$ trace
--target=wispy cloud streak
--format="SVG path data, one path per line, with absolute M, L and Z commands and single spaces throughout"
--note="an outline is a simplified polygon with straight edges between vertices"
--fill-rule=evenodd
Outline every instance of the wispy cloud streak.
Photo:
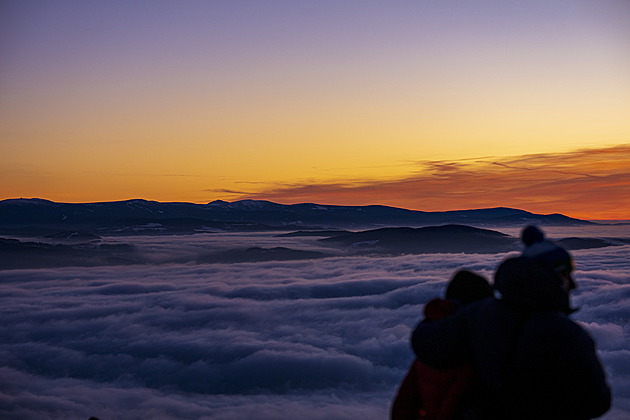
M 246 195 L 240 198 L 253 198 L 292 203 L 308 201 L 330 204 L 354 205 L 381 204 L 428 211 L 497 207 L 512 207 L 545 214 L 560 213 L 580 218 L 593 219 L 630 219 L 630 144 L 601 149 L 588 149 L 556 154 L 538 154 L 507 158 L 451 161 L 423 161 L 417 163 L 417 171 L 413 175 L 397 180 L 362 180 L 349 182 L 294 184 Z

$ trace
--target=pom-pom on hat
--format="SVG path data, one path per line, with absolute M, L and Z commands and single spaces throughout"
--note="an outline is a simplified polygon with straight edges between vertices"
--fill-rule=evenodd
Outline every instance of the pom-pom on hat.
M 544 241 L 544 234 L 540 229 L 532 225 L 528 225 L 523 231 L 521 237 L 523 242 L 527 247 L 535 243 Z
M 522 233 L 521 238 L 526 247 L 522 254 L 525 257 L 536 259 L 544 266 L 560 275 L 566 274 L 569 275 L 573 270 L 573 260 L 571 256 L 565 249 L 546 239 L 543 232 L 535 226 L 531 225 L 525 228 Z M 570 276 L 570 282 L 571 288 L 576 288 L 575 283 Z

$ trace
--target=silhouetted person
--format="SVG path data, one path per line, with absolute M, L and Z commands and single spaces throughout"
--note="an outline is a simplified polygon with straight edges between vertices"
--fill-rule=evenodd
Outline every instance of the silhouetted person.
M 572 258 L 566 250 L 545 239 L 543 233 L 535 227 L 528 227 L 523 232 L 522 238 L 526 246 L 521 256 L 508 259 L 501 263 L 495 275 L 494 287 L 502 296 L 498 299 L 489 299 L 463 308 L 452 316 L 433 322 L 421 322 L 412 334 L 412 345 L 418 359 L 423 363 L 440 368 L 471 364 L 476 371 L 468 413 L 474 419 L 528 419 L 571 420 L 588 419 L 600 416 L 610 408 L 611 394 L 601 363 L 596 354 L 594 342 L 586 331 L 567 316 L 574 311 L 569 305 L 569 291 L 576 286 L 571 274 L 573 269 Z
M 471 366 L 459 366 L 446 369 L 437 369 L 421 363 L 416 358 L 410 367 L 399 388 L 391 408 L 391 420 L 443 420 L 454 419 L 462 408 L 462 404 L 473 377 L 473 371 Z M 454 276 L 447 286 L 445 299 L 436 298 L 426 304 L 424 310 L 425 320 L 430 321 L 441 319 L 452 314 L 459 308 L 470 303 L 490 297 L 493 293 L 491 286 L 485 278 L 466 270 L 460 270 Z

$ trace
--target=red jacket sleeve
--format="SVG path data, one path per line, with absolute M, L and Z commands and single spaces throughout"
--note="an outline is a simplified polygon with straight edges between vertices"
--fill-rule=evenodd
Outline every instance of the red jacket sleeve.
M 416 420 L 420 419 L 420 410 L 422 403 L 420 396 L 418 370 L 418 361 L 414 360 L 400 386 L 391 408 L 391 420 Z

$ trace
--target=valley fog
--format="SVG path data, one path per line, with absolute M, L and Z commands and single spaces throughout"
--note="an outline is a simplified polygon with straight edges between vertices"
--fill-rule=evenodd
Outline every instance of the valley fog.
M 319 240 L 326 236 L 282 236 L 293 231 L 279 230 L 278 231 L 249 233 L 233 233 L 219 232 L 178 235 L 131 235 L 103 236 L 100 241 L 105 244 L 131 244 L 147 259 L 155 263 L 171 262 L 203 253 L 210 253 L 228 249 L 244 249 L 252 247 L 270 248 L 277 247 L 314 251 L 330 254 L 338 254 L 338 249 Z M 603 238 L 630 237 L 630 223 L 626 224 L 582 226 L 543 227 L 546 235 L 551 239 L 558 239 L 570 237 L 597 238 Z M 511 228 L 488 226 L 483 226 L 484 229 L 491 229 L 518 238 L 523 227 Z M 28 238 L 18 237 L 18 239 L 24 239 L 55 243 L 54 240 L 42 238 Z
M 0 331 L 0 418 L 83 419 L 94 416 L 104 419 L 174 419 L 197 418 L 228 419 L 275 419 L 289 416 L 305 419 L 387 419 L 390 402 L 413 357 L 409 344 L 409 332 L 420 319 L 424 302 L 443 293 L 446 282 L 457 268 L 471 269 L 491 279 L 495 268 L 508 254 L 431 254 L 390 257 L 340 256 L 313 260 L 227 264 L 162 263 L 180 254 L 225 248 L 282 246 L 325 251 L 325 247 L 313 237 L 281 238 L 274 234 L 205 234 L 173 236 L 104 237 L 103 242 L 129 242 L 152 257 L 156 264 L 109 267 L 0 270 L 0 310 L 3 321 Z M 572 302 L 581 309 L 572 316 L 594 336 L 613 389 L 613 408 L 604 418 L 610 420 L 630 417 L 630 262 L 630 245 L 575 251 L 577 289 Z M 570 236 L 628 237 L 628 226 L 587 228 L 544 228 L 550 238 Z M 496 229 L 517 236 L 521 229 Z

